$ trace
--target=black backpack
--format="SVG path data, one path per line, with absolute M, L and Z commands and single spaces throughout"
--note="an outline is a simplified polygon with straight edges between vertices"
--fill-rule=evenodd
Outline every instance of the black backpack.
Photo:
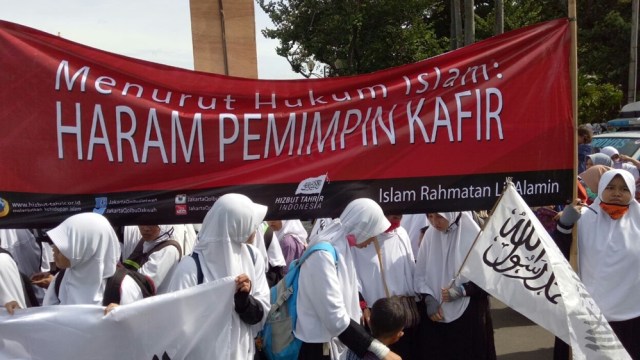
M 139 269 L 149 260 L 149 256 L 153 253 L 158 251 L 168 246 L 173 246 L 177 248 L 179 255 L 178 262 L 182 255 L 182 250 L 180 245 L 177 241 L 173 240 L 166 240 L 161 242 L 151 249 L 149 252 L 145 253 L 143 251 L 144 240 L 140 240 L 131 254 L 127 259 L 123 261 L 122 265 L 127 268 L 131 270 L 136 271 Z
M 112 303 L 120 304 L 121 296 L 120 290 L 122 282 L 125 276 L 129 276 L 137 283 L 141 290 L 144 299 L 156 294 L 156 289 L 153 280 L 148 276 L 126 268 L 121 266 L 118 266 L 115 273 L 112 277 L 108 278 L 103 295 L 102 305 L 106 306 Z M 62 279 L 66 269 L 61 269 L 56 277 L 54 285 L 56 296 L 59 296 L 59 291 Z
M 24 295 L 26 304 L 24 304 L 28 307 L 35 307 L 40 305 L 38 301 L 30 279 L 27 275 L 19 271 L 20 278 L 22 285 Z M 8 251 L 0 247 L 0 253 L 8 254 L 15 262 L 15 260 L 9 251 Z

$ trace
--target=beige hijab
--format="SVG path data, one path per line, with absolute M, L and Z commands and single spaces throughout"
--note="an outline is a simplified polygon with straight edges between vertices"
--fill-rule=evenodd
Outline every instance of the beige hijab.
M 578 175 L 583 181 L 586 186 L 594 193 L 598 193 L 598 184 L 602 175 L 611 169 L 610 167 L 602 165 L 595 165 Z

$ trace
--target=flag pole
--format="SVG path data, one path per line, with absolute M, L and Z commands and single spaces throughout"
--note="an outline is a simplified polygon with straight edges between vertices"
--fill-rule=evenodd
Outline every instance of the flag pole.
M 472 244 L 461 265 L 449 285 L 449 289 L 452 286 L 456 278 L 458 278 L 461 272 L 461 271 L 465 264 L 478 239 L 483 232 L 486 225 L 490 219 L 501 200 L 506 190 L 509 186 L 513 186 L 512 179 L 511 177 L 507 177 L 504 188 L 498 199 L 495 203 L 489 214 L 489 218 L 483 224 L 481 229 L 476 236 Z
M 578 114 L 578 79 L 577 56 L 577 19 L 576 0 L 568 0 L 568 12 L 571 38 L 570 57 L 570 71 L 572 98 L 572 108 L 574 135 L 573 140 L 573 152 L 574 156 L 573 169 L 573 193 L 572 201 L 577 198 L 577 169 L 578 157 L 577 150 L 578 146 L 577 142 Z M 574 228 L 569 260 L 573 269 L 577 272 L 577 233 Z
M 577 17 L 576 0 L 568 0 L 568 13 L 571 42 L 570 49 L 570 76 L 571 82 L 572 104 L 573 126 L 574 130 L 573 143 L 573 149 L 574 159 L 573 163 L 572 194 L 573 194 L 572 201 L 577 198 L 577 186 L 578 146 L 577 139 L 578 117 L 578 78 L 577 55 Z M 578 274 L 578 243 L 576 226 L 574 226 L 572 233 L 572 239 L 569 257 L 569 262 L 573 270 Z M 571 346 L 569 347 L 569 359 L 573 358 Z

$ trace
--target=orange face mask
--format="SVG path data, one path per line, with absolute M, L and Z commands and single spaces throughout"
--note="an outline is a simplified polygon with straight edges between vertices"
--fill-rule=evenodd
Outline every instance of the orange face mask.
M 629 209 L 629 205 L 624 205 L 610 204 L 602 202 L 600 202 L 600 206 L 612 219 L 617 220 L 621 218 L 628 210 Z

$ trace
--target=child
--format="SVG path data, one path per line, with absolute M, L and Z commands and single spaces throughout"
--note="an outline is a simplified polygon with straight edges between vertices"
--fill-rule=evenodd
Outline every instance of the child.
M 371 308 L 370 326 L 373 336 L 382 343 L 387 346 L 394 344 L 403 336 L 403 329 L 405 322 L 405 313 L 402 304 L 397 297 L 379 298 Z M 376 360 L 379 358 L 371 352 L 367 352 L 362 359 L 350 350 L 347 354 L 347 360 Z

